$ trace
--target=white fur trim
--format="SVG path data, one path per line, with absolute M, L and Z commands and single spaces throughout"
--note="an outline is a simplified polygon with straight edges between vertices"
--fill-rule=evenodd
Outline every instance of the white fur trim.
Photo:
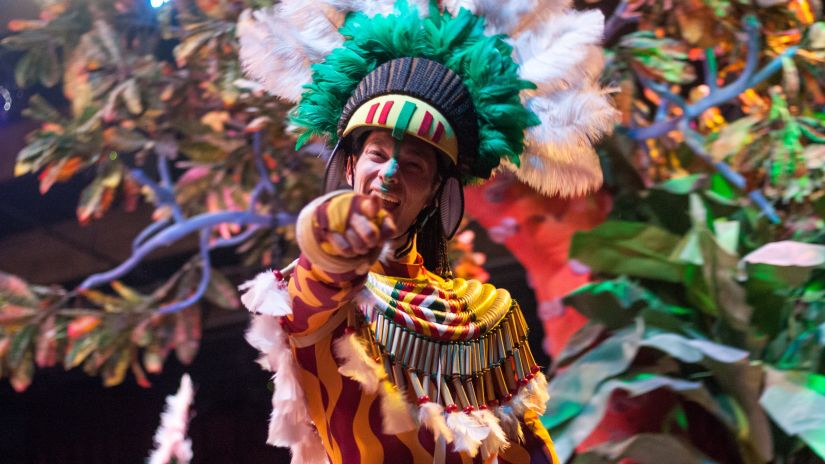
M 241 301 L 250 312 L 275 316 L 284 316 L 292 314 L 291 300 L 289 296 L 285 281 L 278 281 L 272 271 L 265 271 L 260 273 L 252 280 L 246 282 L 238 287 L 240 290 L 245 291 L 241 296 Z
M 328 462 L 325 454 L 316 451 L 324 449 L 317 432 L 313 426 L 307 410 L 305 395 L 298 380 L 298 367 L 278 317 L 263 314 L 253 316 L 250 328 L 246 335 L 246 340 L 263 353 L 261 364 L 274 372 L 273 381 L 275 388 L 272 398 L 272 411 L 270 419 L 267 443 L 274 446 L 289 447 L 292 452 L 292 464 L 322 464 Z

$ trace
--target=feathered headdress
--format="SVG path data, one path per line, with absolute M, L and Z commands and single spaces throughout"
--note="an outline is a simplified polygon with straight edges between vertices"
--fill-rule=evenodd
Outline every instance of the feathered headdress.
M 600 44 L 605 20 L 600 11 L 571 11 L 569 0 L 522 0 L 503 3 L 493 0 L 447 0 L 439 3 L 416 0 L 321 0 L 314 2 L 284 0 L 270 9 L 243 12 L 238 24 L 243 68 L 272 94 L 297 104 L 291 113 L 291 122 L 300 129 L 299 146 L 312 136 L 325 136 L 333 144 L 358 126 L 380 126 L 417 136 L 449 156 L 457 167 L 462 184 L 489 177 L 496 167 L 513 171 L 517 177 L 546 195 L 572 196 L 594 190 L 602 184 L 602 174 L 593 143 L 612 130 L 617 115 L 598 79 L 604 64 Z M 420 63 L 437 62 L 443 75 L 453 74 L 462 84 L 464 97 L 429 98 L 440 87 L 413 77 Z M 395 63 L 398 59 L 415 60 L 403 72 Z M 415 116 L 403 113 L 412 104 Z M 445 225 L 445 235 L 451 235 L 450 226 Z M 404 98 L 380 98 L 387 94 Z

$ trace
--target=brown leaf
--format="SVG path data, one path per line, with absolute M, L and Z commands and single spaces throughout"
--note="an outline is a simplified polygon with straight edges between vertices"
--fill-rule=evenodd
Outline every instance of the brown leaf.
M 144 350 L 143 357 L 143 364 L 148 372 L 154 374 L 158 374 L 162 372 L 163 365 L 168 354 L 169 350 L 158 343 L 153 343 Z
M 133 347 L 129 346 L 118 351 L 115 356 L 110 357 L 103 369 L 102 373 L 104 386 L 109 387 L 115 386 L 123 382 L 126 373 L 131 363 Z
M 19 393 L 25 391 L 31 383 L 34 375 L 35 368 L 31 352 L 27 352 L 23 359 L 21 361 L 12 371 L 10 382 L 15 391 Z
M 201 332 L 200 309 L 196 305 L 185 309 L 177 314 L 174 336 L 175 351 L 178 358 L 183 364 L 188 365 L 193 361 L 198 349 Z
M 35 344 L 35 362 L 38 368 L 52 367 L 56 365 L 58 360 L 58 354 L 57 349 L 58 345 L 56 325 L 55 323 L 56 317 L 53 315 L 47 318 L 40 326 L 38 335 Z
M 244 132 L 248 133 L 257 132 L 263 129 L 271 122 L 271 118 L 265 116 L 261 116 L 254 119 L 244 128 Z
M 25 320 L 30 318 L 36 314 L 36 310 L 32 308 L 15 305 L 15 304 L 8 303 L 0 307 L 0 325 L 17 325 L 25 322 Z
M 0 294 L 13 297 L 17 300 L 35 305 L 37 304 L 37 299 L 34 294 L 30 289 L 27 283 L 22 279 L 14 275 L 0 271 Z
M 141 367 L 135 356 L 134 355 L 131 364 L 131 369 L 134 376 L 138 385 L 144 388 L 150 388 L 152 385 L 148 379 L 145 372 Z
M 120 127 L 109 127 L 103 131 L 103 140 L 105 144 L 116 150 L 130 153 L 138 151 L 145 147 L 149 140 L 142 135 L 134 131 Z

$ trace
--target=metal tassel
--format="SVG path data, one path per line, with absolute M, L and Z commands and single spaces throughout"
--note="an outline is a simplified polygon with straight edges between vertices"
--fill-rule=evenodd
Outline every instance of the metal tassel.
M 470 403 L 466 393 L 460 380 L 457 376 L 452 379 L 452 384 L 457 396 L 458 396 L 461 408 L 465 408 L 470 405 Z
M 412 356 L 410 364 L 412 368 L 419 372 L 422 372 L 419 361 L 420 357 L 422 340 L 419 336 L 413 335 L 413 343 Z
M 424 343 L 426 343 L 426 351 L 424 367 L 424 371 L 429 374 L 433 373 L 432 367 L 433 359 L 433 355 L 434 343 L 428 340 Z

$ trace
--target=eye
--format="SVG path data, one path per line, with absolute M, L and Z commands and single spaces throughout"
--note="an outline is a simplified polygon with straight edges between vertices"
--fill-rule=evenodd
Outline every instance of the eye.
M 408 162 L 404 164 L 404 169 L 409 172 L 416 173 L 421 173 L 424 171 L 424 167 L 423 163 L 412 161 L 413 162 Z
M 367 152 L 367 156 L 371 159 L 377 161 L 383 161 L 387 159 L 388 159 L 388 157 L 386 153 L 380 150 L 376 149 L 369 149 Z

